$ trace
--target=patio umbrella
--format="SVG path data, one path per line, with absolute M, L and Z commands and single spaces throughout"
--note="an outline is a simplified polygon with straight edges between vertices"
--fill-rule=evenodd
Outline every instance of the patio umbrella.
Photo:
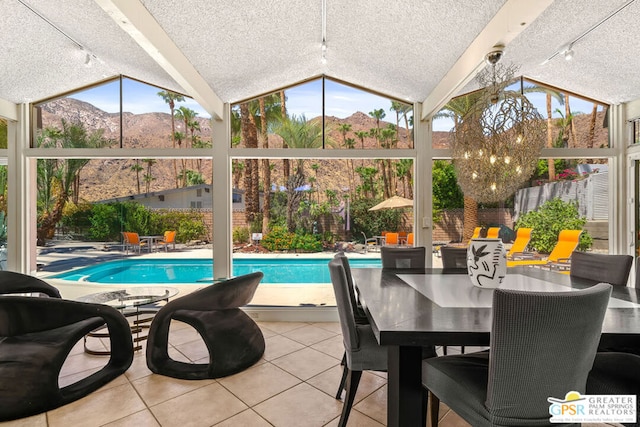
M 413 207 L 413 200 L 402 197 L 395 195 L 368 209 L 369 211 L 373 211 L 385 209 L 393 209 L 409 207 Z

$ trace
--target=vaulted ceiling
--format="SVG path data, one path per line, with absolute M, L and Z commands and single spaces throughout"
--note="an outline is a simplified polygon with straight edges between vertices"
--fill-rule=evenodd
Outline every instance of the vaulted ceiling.
M 637 51 L 640 40 L 640 3 L 633 0 L 413 0 L 393 1 L 371 0 L 180 0 L 0 0 L 2 15 L 0 85 L 0 99 L 15 104 L 37 101 L 122 74 L 195 97 L 211 114 L 221 115 L 223 103 L 239 101 L 324 74 L 409 102 L 424 102 L 424 116 L 435 111 L 452 96 L 473 87 L 473 77 L 483 65 L 484 55 L 497 45 L 505 45 L 503 63 L 517 65 L 524 76 L 608 103 L 616 104 L 640 98 L 640 56 Z M 570 61 L 565 60 L 564 53 L 570 47 L 574 54 Z

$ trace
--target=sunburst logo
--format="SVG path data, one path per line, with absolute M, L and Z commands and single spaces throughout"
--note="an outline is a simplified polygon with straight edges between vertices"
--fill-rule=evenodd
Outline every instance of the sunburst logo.
M 636 395 L 582 395 L 576 391 L 571 391 L 565 394 L 564 399 L 552 397 L 548 397 L 547 400 L 550 404 L 549 411 L 551 423 L 581 423 L 585 422 L 608 423 L 619 423 L 636 422 Z

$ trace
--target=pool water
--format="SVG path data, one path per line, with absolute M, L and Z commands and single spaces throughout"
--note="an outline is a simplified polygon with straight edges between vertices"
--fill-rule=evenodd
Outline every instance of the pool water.
M 80 282 L 86 282 L 108 284 L 144 284 L 211 283 L 213 275 L 213 261 L 206 259 L 128 259 L 124 260 L 111 261 L 55 275 L 49 278 Z M 233 259 L 233 275 L 238 276 L 257 271 L 263 272 L 264 276 L 262 283 L 330 283 L 328 263 L 331 259 L 301 259 L 271 258 L 249 259 Z M 380 259 L 350 259 L 351 268 L 381 267 Z

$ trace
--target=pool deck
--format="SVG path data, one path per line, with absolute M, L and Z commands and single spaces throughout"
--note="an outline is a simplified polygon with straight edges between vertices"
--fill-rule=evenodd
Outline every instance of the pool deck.
M 56 241 L 49 246 L 38 249 L 37 261 L 40 267 L 36 275 L 57 287 L 65 298 L 73 299 L 83 295 L 119 287 L 107 285 L 69 284 L 68 282 L 48 278 L 48 276 L 97 263 L 126 258 L 154 259 L 167 258 L 188 258 L 207 259 L 212 257 L 211 245 L 193 246 L 177 245 L 175 251 L 160 251 L 148 253 L 126 255 L 124 251 L 111 249 L 104 250 L 109 247 L 103 243 L 65 241 Z M 250 305 L 261 306 L 286 306 L 307 307 L 311 306 L 324 307 L 336 306 L 332 284 L 260 284 Z M 336 252 L 320 252 L 307 254 L 283 253 L 254 254 L 250 253 L 234 253 L 232 258 L 321 258 L 330 260 Z M 379 252 L 360 253 L 348 252 L 347 257 L 355 259 L 364 259 L 379 258 Z M 182 295 L 192 292 L 203 285 L 176 285 Z M 441 266 L 441 259 L 434 255 L 433 259 L 434 267 Z

